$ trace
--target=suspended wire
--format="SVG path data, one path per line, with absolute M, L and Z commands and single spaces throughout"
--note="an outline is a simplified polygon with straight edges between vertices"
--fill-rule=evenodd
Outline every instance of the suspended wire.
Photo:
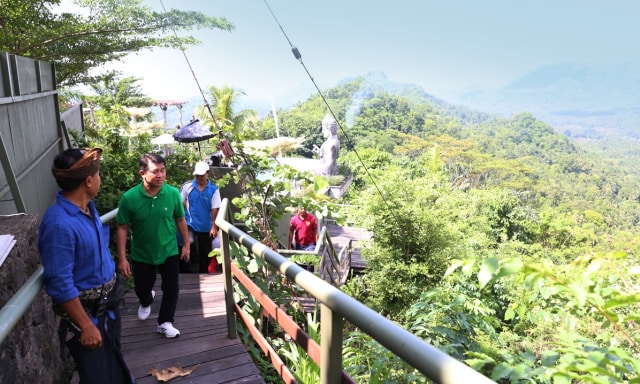
M 292 43 L 281 24 L 269 5 L 267 0 L 263 0 L 266 6 L 288 42 L 294 56 L 301 64 L 330 113 L 338 125 L 341 131 L 348 142 L 353 142 L 345 130 L 330 106 L 327 100 L 312 76 L 302 59 L 302 55 L 296 46 Z M 355 154 L 358 160 L 363 167 L 365 171 L 378 193 L 381 197 L 388 210 L 399 225 L 399 221 L 393 210 L 390 206 L 387 200 L 370 173 L 367 167 L 362 160 L 354 146 L 352 150 Z
M 193 78 L 203 99 L 204 104 L 212 119 L 215 126 L 217 127 L 219 136 L 222 136 L 222 127 L 218 123 L 215 117 L 207 100 L 200 84 L 193 68 L 187 56 L 184 46 L 180 43 L 179 49 L 180 49 L 191 72 Z M 177 41 L 179 41 L 179 38 L 177 34 L 176 30 L 172 25 L 171 29 Z M 164 13 L 166 13 L 166 9 L 164 5 L 162 0 L 159 0 L 162 7 Z
M 222 124 L 219 124 L 213 113 L 200 84 L 186 53 L 184 46 L 180 42 L 180 48 L 198 88 L 199 91 L 203 99 L 204 104 L 214 124 L 218 131 L 218 142 L 216 146 L 224 156 L 225 158 L 230 159 L 234 157 L 235 153 L 228 139 L 224 137 L 224 133 L 222 129 Z M 179 41 L 178 35 L 173 25 L 171 28 L 177 41 Z M 164 13 L 166 13 L 166 9 L 162 1 L 163 0 L 159 0 Z

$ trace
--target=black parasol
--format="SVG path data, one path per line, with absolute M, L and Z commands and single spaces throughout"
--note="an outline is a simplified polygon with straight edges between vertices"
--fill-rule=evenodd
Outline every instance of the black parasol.
M 178 129 L 173 135 L 174 139 L 179 142 L 186 143 L 198 142 L 198 150 L 200 150 L 199 142 L 207 140 L 215 136 L 216 134 L 212 132 L 206 127 L 197 119 Z

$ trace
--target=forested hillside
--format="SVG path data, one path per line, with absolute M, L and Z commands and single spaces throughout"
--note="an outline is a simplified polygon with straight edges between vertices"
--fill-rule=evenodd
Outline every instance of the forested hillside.
M 468 187 L 483 189 L 495 187 L 507 188 L 521 195 L 537 208 L 593 210 L 601 214 L 609 226 L 628 228 L 634 227 L 638 221 L 637 204 L 640 199 L 639 179 L 636 165 L 624 158 L 624 148 L 609 148 L 618 156 L 602 157 L 582 144 L 566 137 L 531 114 L 524 113 L 505 118 L 450 105 L 429 95 L 417 87 L 407 86 L 390 92 L 365 84 L 365 80 L 360 78 L 326 91 L 325 96 L 341 124 L 339 134 L 342 145 L 341 157 L 345 162 L 359 151 L 376 151 L 397 159 L 414 160 L 437 147 L 452 188 L 464 189 Z M 322 143 L 320 122 L 328 110 L 318 95 L 291 109 L 279 112 L 281 135 L 308 138 L 297 155 L 312 157 L 312 147 Z M 262 138 L 272 138 L 275 134 L 272 116 L 267 116 L 258 127 Z M 628 156 L 634 156 L 633 145 L 626 148 Z
M 640 366 L 637 325 L 640 316 L 638 286 L 638 175 L 636 162 L 614 157 L 612 153 L 638 155 L 633 146 L 611 144 L 611 156 L 603 157 L 527 113 L 504 118 L 450 105 L 413 86 L 382 87 L 357 77 L 289 109 L 278 111 L 280 135 L 306 139 L 292 156 L 314 157 L 313 147 L 322 145 L 321 122 L 330 108 L 340 122 L 340 169 L 352 171 L 355 180 L 338 205 L 319 192 L 329 181 L 273 164 L 266 154 L 244 152 L 248 140 L 274 138 L 276 130 L 272 115 L 261 118 L 232 108 L 233 88 L 210 89 L 216 117 L 239 157 L 238 180 L 246 193 L 234 201 L 249 234 L 275 248 L 273 225 L 286 209 L 301 203 L 373 232 L 373 241 L 361 250 L 369 265 L 363 276 L 353 276 L 342 289 L 420 337 L 499 382 L 573 383 L 590 382 L 603 383 L 636 382 Z M 130 124 L 123 102 L 100 96 L 91 100 L 102 106 L 88 122 L 81 146 L 98 146 L 104 149 L 101 192 L 95 201 L 102 212 L 115 206 L 124 187 L 132 184 L 138 154 L 152 150 L 149 134 L 129 138 L 118 133 Z M 411 383 L 427 380 L 356 329 L 347 329 L 343 354 L 344 368 L 360 382 Z M 178 146 L 175 153 L 167 156 L 168 182 L 176 186 L 191 177 L 191 164 L 199 153 Z M 262 282 L 281 297 L 283 307 L 300 321 L 300 316 L 287 294 L 292 288 L 283 281 L 264 276 Z M 250 257 L 236 254 L 234 259 L 255 279 L 261 270 Z M 262 317 L 249 296 L 243 296 L 244 310 L 256 318 Z M 314 369 L 300 360 L 290 360 L 292 367 Z M 267 170 L 277 177 L 272 180 L 255 177 Z M 134 84 L 126 80 L 111 85 L 116 89 Z M 228 174 L 215 182 L 222 187 L 231 180 Z M 291 179 L 303 188 L 291 194 Z M 278 351 L 287 350 L 287 340 L 280 340 Z M 318 326 L 307 322 L 308 329 Z
M 449 105 L 414 87 L 402 87 L 390 92 L 358 78 L 325 91 L 324 96 L 341 125 L 339 135 L 342 145 L 339 162 L 353 172 L 355 181 L 343 201 L 342 216 L 374 233 L 373 241 L 363 252 L 370 266 L 364 276 L 353 278 L 344 290 L 436 346 L 501 382 L 625 382 L 636 377 L 640 366 L 636 321 L 640 315 L 637 292 L 639 179 L 632 164 L 599 156 L 528 113 L 502 118 Z M 347 350 L 358 351 L 344 357 L 355 378 L 386 377 L 385 382 L 405 382 L 413 370 L 390 357 L 364 335 L 354 331 L 347 342 Z M 278 112 L 280 135 L 307 138 L 297 156 L 313 157 L 312 146 L 322 144 L 320 122 L 329 109 L 318 95 L 288 110 Z M 276 135 L 272 115 L 251 126 L 264 140 Z

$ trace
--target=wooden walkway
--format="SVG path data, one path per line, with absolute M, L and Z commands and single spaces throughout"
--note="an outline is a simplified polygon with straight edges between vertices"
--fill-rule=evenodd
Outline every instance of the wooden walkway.
M 366 267 L 366 263 L 362 258 L 360 251 L 360 244 L 357 242 L 370 240 L 372 235 L 370 232 L 360 228 L 341 226 L 333 224 L 327 224 L 326 226 L 332 242 L 337 252 L 339 252 L 345 246 L 346 246 L 349 240 L 354 240 L 351 265 L 351 269 L 355 274 L 362 273 Z
M 132 288 L 125 295 L 125 301 L 122 313 L 122 349 L 124 357 L 138 384 L 159 383 L 156 377 L 148 373 L 154 367 L 159 371 L 172 367 L 180 367 L 188 369 L 198 366 L 190 375 L 172 379 L 168 383 L 265 383 L 258 370 L 239 338 L 231 339 L 227 337 L 226 317 L 222 274 L 211 275 L 199 274 L 180 274 L 180 292 L 174 325 L 182 334 L 178 337 L 170 340 L 156 333 L 157 317 L 162 296 L 161 279 L 158 275 L 155 287 L 156 294 L 150 317 L 144 321 L 137 319 L 138 300 Z
M 223 277 L 220 273 L 215 275 L 197 274 L 180 274 L 180 292 L 174 325 L 182 334 L 173 340 L 156 333 L 157 317 L 162 295 L 160 274 L 154 287 L 156 294 L 150 317 L 144 321 L 138 320 L 137 313 L 139 302 L 132 288 L 125 295 L 124 307 L 122 311 L 122 335 L 121 340 L 124 357 L 138 384 L 160 383 L 155 376 L 148 374 L 153 367 L 159 371 L 173 367 L 180 367 L 186 370 L 198 366 L 190 375 L 173 379 L 168 382 L 174 384 L 185 383 L 201 384 L 208 383 L 231 383 L 264 384 L 259 371 L 239 338 L 230 340 L 227 336 L 226 314 L 224 299 Z M 333 225 L 326 225 L 335 248 L 339 251 L 351 240 L 357 241 L 370 239 L 371 234 L 363 229 Z M 356 242 L 352 256 L 352 271 L 360 274 L 365 267 Z M 78 383 L 77 373 L 70 383 Z

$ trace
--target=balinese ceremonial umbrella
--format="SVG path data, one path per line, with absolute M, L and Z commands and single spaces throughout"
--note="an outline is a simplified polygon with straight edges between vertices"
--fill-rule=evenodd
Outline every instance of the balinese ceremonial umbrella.
M 179 142 L 183 143 L 187 143 L 198 142 L 198 150 L 200 153 L 200 141 L 204 141 L 209 139 L 215 136 L 216 134 L 212 132 L 206 127 L 197 119 L 178 129 L 173 135 L 174 139 Z

